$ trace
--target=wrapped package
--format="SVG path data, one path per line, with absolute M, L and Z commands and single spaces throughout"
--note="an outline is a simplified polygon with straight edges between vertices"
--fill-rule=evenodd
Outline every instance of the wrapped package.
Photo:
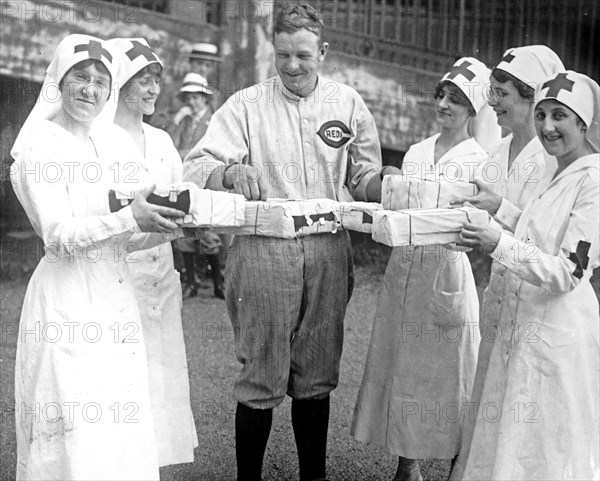
M 191 199 L 189 217 L 184 218 L 184 227 L 195 227 L 218 228 L 244 225 L 245 219 L 245 208 L 246 200 L 243 195 L 198 188 L 195 184 L 186 183 L 190 188 Z
M 367 233 L 372 233 L 373 213 L 383 209 L 382 205 L 378 203 L 364 202 L 355 201 L 353 202 L 340 202 L 336 204 L 335 209 L 339 225 L 344 229 Z
M 460 197 L 468 197 L 476 195 L 478 191 L 476 184 L 466 182 L 445 180 L 440 175 L 430 179 L 403 175 L 387 175 L 383 177 L 382 188 L 382 204 L 384 209 L 395 210 L 418 208 L 444 208 L 450 206 L 450 201 Z
M 384 210 L 374 212 L 372 238 L 379 243 L 394 247 L 412 245 L 446 244 L 459 242 L 459 234 L 464 223 L 471 222 L 478 224 L 489 224 L 489 217 L 486 211 L 470 207 L 429 209 L 410 209 L 394 211 Z
M 254 235 L 283 238 L 293 238 L 306 235 L 336 232 L 339 228 L 334 211 L 335 201 L 328 199 L 294 200 L 279 199 L 272 199 L 265 201 L 246 201 L 245 208 L 245 222 L 242 227 L 227 229 L 218 229 L 218 232 L 239 235 Z
M 171 188 L 164 186 L 156 186 L 155 191 L 146 199 L 149 203 L 177 209 L 187 213 L 182 222 L 177 222 L 183 227 L 200 227 L 213 228 L 243 226 L 245 217 L 245 198 L 241 195 L 198 188 L 194 183 L 183 183 Z M 109 191 L 109 204 L 111 212 L 115 212 L 133 201 L 134 193 L 130 191 Z

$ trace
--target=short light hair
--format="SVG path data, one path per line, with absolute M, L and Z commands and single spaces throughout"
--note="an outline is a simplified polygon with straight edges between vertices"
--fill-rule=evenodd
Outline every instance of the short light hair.
M 283 32 L 292 34 L 302 29 L 305 29 L 315 34 L 321 42 L 324 29 L 324 24 L 322 19 L 317 10 L 310 5 L 306 4 L 288 3 L 280 11 L 274 24 L 273 37 L 277 34 Z

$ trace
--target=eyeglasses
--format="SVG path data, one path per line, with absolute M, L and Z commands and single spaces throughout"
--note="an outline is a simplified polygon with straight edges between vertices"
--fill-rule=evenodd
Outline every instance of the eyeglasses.
M 501 101 L 506 95 L 506 93 L 499 88 L 498 87 L 488 86 L 485 90 L 485 94 L 487 99 L 492 101 L 497 102 Z

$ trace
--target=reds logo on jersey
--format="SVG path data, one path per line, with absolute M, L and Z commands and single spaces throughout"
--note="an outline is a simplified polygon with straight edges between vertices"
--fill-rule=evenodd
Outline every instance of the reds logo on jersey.
M 340 148 L 349 141 L 353 134 L 347 126 L 341 121 L 334 120 L 324 123 L 316 134 L 329 146 L 335 148 Z

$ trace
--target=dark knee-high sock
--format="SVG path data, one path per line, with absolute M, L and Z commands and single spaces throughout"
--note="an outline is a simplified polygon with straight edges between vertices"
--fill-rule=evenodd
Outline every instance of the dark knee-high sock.
M 238 402 L 236 411 L 235 428 L 237 471 L 237 481 L 260 481 L 264 454 L 269 436 L 272 422 L 272 409 L 252 409 Z
M 328 395 L 325 399 L 303 400 L 293 400 L 291 413 L 294 434 L 299 458 L 300 480 L 305 481 L 326 478 L 326 454 L 327 436 L 330 408 L 330 399 Z
M 213 283 L 214 288 L 216 289 L 220 287 L 221 281 L 220 258 L 218 254 L 213 254 L 209 255 L 205 255 L 211 268 L 211 275 Z
M 182 253 L 184 261 L 184 265 L 186 270 L 186 284 L 191 286 L 195 286 L 196 284 L 195 278 L 196 268 L 194 260 L 194 253 L 189 252 Z

